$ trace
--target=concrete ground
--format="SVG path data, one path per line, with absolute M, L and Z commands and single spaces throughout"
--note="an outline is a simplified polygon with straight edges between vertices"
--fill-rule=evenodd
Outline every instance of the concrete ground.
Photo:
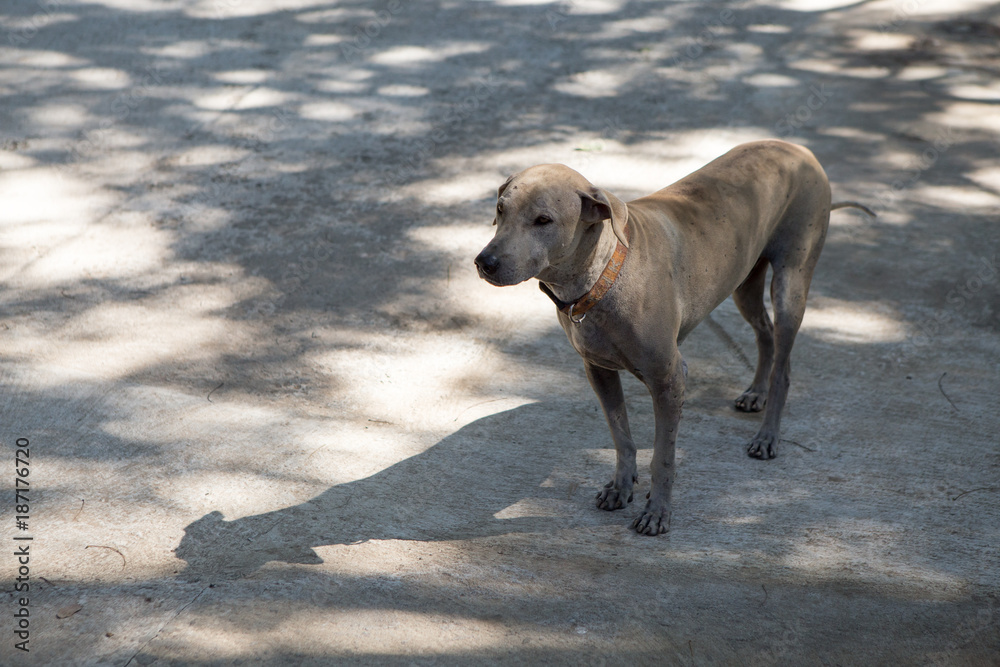
M 677 665 L 1000 665 L 1000 418 L 1000 272 L 1000 4 L 973 0 L 679 2 L 483 0 L 22 0 L 0 9 L 0 426 L 4 455 L 2 665 L 644 664 Z M 731 402 L 749 382 L 755 354 L 751 331 L 728 300 L 681 347 L 690 368 L 670 535 L 648 539 L 627 529 L 638 504 L 612 514 L 595 509 L 593 495 L 612 473 L 614 452 L 595 398 L 536 281 L 500 290 L 477 279 L 471 260 L 490 237 L 495 189 L 509 173 L 539 162 L 564 162 L 625 199 L 659 189 L 744 140 L 778 136 L 808 145 L 827 168 L 837 199 L 857 199 L 879 210 L 876 222 L 850 210 L 835 212 L 797 345 L 779 458 L 765 463 L 745 456 L 760 416 L 735 413 Z M 652 409 L 644 387 L 630 379 L 625 388 L 644 467 L 651 455 Z M 17 650 L 17 617 L 26 602 L 30 653 Z M 15 462 L 18 438 L 28 439 L 27 462 Z M 30 546 L 26 576 L 13 552 Z

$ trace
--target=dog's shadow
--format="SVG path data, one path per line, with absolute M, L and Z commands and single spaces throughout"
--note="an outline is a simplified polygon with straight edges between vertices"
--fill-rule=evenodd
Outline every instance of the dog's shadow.
M 480 419 L 451 434 L 426 451 L 361 480 L 337 485 L 304 503 L 292 507 L 228 521 L 216 510 L 189 524 L 175 554 L 188 563 L 180 576 L 188 580 L 213 576 L 244 577 L 270 561 L 311 564 L 324 562 L 312 547 L 380 539 L 448 540 L 553 529 L 561 522 L 547 517 L 497 518 L 498 512 L 525 498 L 555 497 L 557 490 L 540 486 L 571 450 L 582 447 L 573 433 L 580 424 L 566 409 L 566 405 L 535 403 Z M 602 446 L 600 422 L 588 412 L 587 436 L 595 441 L 586 446 Z M 583 503 L 583 494 L 577 494 L 572 501 Z

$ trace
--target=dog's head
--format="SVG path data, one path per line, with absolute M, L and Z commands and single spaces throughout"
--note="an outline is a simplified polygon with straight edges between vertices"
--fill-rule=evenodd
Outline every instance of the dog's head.
M 563 265 L 571 261 L 587 234 L 601 233 L 604 221 L 610 220 L 615 234 L 623 244 L 628 245 L 624 230 L 627 219 L 627 206 L 613 195 L 593 186 L 579 173 L 563 165 L 550 164 L 531 167 L 510 177 L 498 190 L 495 223 L 497 230 L 495 236 L 475 259 L 480 277 L 493 285 L 504 286 L 517 284 L 538 275 L 547 268 Z

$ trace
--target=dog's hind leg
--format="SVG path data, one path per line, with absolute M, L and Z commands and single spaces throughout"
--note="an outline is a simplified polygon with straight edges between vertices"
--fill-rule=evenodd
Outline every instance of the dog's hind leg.
M 772 263 L 774 274 L 771 284 L 771 295 L 775 313 L 774 328 L 774 355 L 766 404 L 760 429 L 747 448 L 748 455 L 755 458 L 768 459 L 775 457 L 779 437 L 781 416 L 790 384 L 790 356 L 796 335 L 803 319 L 810 282 L 818 254 L 818 249 L 804 262 L 791 265 L 776 261 Z
M 774 329 L 763 300 L 768 261 L 762 257 L 758 261 L 745 280 L 733 293 L 733 299 L 740 312 L 754 330 L 758 355 L 757 367 L 751 386 L 736 399 L 735 406 L 739 411 L 756 412 L 763 409 L 767 400 L 768 382 L 773 364 L 774 350 Z

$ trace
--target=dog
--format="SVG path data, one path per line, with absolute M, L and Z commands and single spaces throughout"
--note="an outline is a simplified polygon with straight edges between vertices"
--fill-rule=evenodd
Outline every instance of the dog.
M 639 534 L 656 535 L 669 531 L 677 429 L 684 397 L 686 366 L 677 348 L 694 327 L 730 295 L 755 332 L 758 360 L 752 385 L 735 400 L 737 410 L 763 413 L 762 427 L 746 447 L 751 458 L 768 459 L 776 457 L 781 415 L 789 387 L 789 355 L 804 314 L 810 282 L 826 236 L 831 209 L 853 207 L 875 215 L 858 202 L 831 203 L 831 188 L 822 166 L 808 149 L 785 141 L 768 140 L 742 144 L 674 184 L 628 203 L 588 182 L 581 174 L 561 164 L 536 165 L 511 176 L 498 188 L 494 237 L 474 260 L 480 277 L 495 286 L 509 286 L 537 277 L 541 290 L 555 303 L 562 328 L 584 362 L 587 378 L 599 399 L 616 449 L 615 475 L 596 496 L 599 509 L 618 510 L 630 504 L 637 479 L 636 447 L 630 432 L 619 372 L 629 371 L 647 387 L 654 403 L 655 433 L 648 501 L 631 525 Z M 763 301 L 768 265 L 774 273 L 770 285 L 774 314 L 773 324 Z

